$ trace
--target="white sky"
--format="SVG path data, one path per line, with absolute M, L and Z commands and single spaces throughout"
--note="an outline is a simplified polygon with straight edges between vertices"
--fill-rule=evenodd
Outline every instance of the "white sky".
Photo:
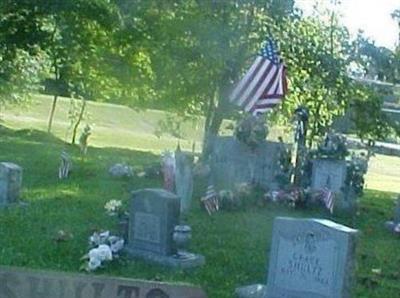
M 398 41 L 399 28 L 396 22 L 392 19 L 391 14 L 395 9 L 400 9 L 400 0 L 341 0 L 340 11 L 342 15 L 342 23 L 347 26 L 352 36 L 355 36 L 359 29 L 363 30 L 365 35 L 375 41 L 376 45 L 394 49 Z M 296 0 L 296 4 L 305 11 L 306 14 L 310 14 L 315 0 Z M 323 0 L 323 2 L 329 3 L 331 0 Z

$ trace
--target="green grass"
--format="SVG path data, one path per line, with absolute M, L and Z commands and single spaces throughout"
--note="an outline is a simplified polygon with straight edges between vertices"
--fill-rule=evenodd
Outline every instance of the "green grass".
M 116 221 L 106 215 L 103 206 L 109 199 L 122 199 L 126 205 L 129 200 L 129 191 L 144 187 L 156 187 L 161 185 L 160 179 L 133 178 L 129 179 L 113 179 L 108 176 L 107 169 L 113 163 L 122 159 L 139 167 L 158 162 L 158 156 L 152 153 L 118 148 L 90 148 L 88 157 L 83 161 L 75 148 L 70 148 L 74 161 L 74 169 L 70 179 L 63 181 L 57 180 L 57 170 L 60 152 L 65 145 L 58 139 L 36 130 L 12 130 L 1 126 L 0 159 L 19 163 L 24 168 L 23 198 L 27 205 L 0 210 L 0 264 L 54 270 L 77 272 L 81 264 L 79 259 L 88 250 L 87 238 L 94 230 L 103 229 L 117 230 Z M 300 211 L 272 205 L 262 208 L 238 212 L 220 212 L 211 217 L 198 207 L 199 196 L 202 192 L 201 185 L 196 184 L 195 208 L 189 215 L 188 220 L 193 229 L 194 238 L 191 247 L 192 251 L 205 255 L 207 264 L 202 268 L 191 272 L 174 272 L 139 261 L 122 258 L 96 273 L 100 274 L 167 281 L 184 281 L 202 286 L 210 297 L 231 297 L 236 286 L 259 282 L 265 283 L 273 217 L 278 216 L 311 217 L 330 217 L 327 213 L 319 213 L 315 211 Z M 383 222 L 391 217 L 393 205 L 392 194 L 368 190 L 361 200 L 360 214 L 354 218 L 331 218 L 337 221 L 361 230 L 358 248 L 357 284 L 354 297 L 398 297 L 400 272 L 399 239 L 388 233 L 383 227 Z M 59 229 L 72 233 L 73 238 L 65 242 L 57 242 L 53 239 Z M 382 269 L 382 275 L 375 275 L 370 271 L 374 268 Z
M 190 149 L 194 139 L 200 149 L 202 120 L 194 124 L 186 123 L 183 127 L 184 134 L 181 140 L 168 134 L 158 139 L 154 134 L 159 120 L 165 118 L 165 113 L 158 111 L 137 112 L 126 107 L 96 103 L 89 103 L 90 118 L 88 122 L 94 125 L 88 156 L 83 161 L 76 148 L 69 146 L 69 150 L 73 156 L 74 168 L 71 178 L 65 181 L 58 181 L 57 174 L 60 151 L 66 146 L 64 142 L 68 131 L 69 123 L 66 115 L 69 108 L 69 99 L 61 99 L 58 104 L 52 137 L 45 133 L 51 98 L 47 96 L 36 96 L 29 107 L 8 109 L 1 114 L 0 137 L 0 159 L 20 164 L 24 168 L 23 185 L 23 200 L 27 205 L 0 210 L 0 264 L 54 270 L 77 272 L 81 264 L 79 258 L 87 252 L 87 238 L 94 230 L 105 229 L 117 230 L 116 220 L 106 215 L 103 206 L 109 199 L 121 199 L 127 206 L 130 191 L 141 188 L 162 186 L 159 178 L 112 179 L 107 172 L 108 167 L 114 163 L 124 161 L 134 166 L 141 167 L 159 162 L 159 152 L 165 149 L 173 149 L 179 140 L 183 148 Z M 195 209 L 188 215 L 188 220 L 193 229 L 192 251 L 205 255 L 207 263 L 205 267 L 192 272 L 171 272 L 160 267 L 122 258 L 96 273 L 154 280 L 190 282 L 202 286 L 210 297 L 231 297 L 236 286 L 259 282 L 265 284 L 271 235 L 272 223 L 275 216 L 313 217 L 331 217 L 326 213 L 294 210 L 272 205 L 265 208 L 236 212 L 220 212 L 211 217 L 199 208 L 199 197 L 204 191 L 204 183 L 195 183 Z M 391 218 L 393 206 L 392 193 L 367 190 L 365 196 L 361 198 L 360 213 L 354 218 L 331 218 L 336 221 L 361 230 L 357 256 L 357 284 L 354 297 L 398 297 L 400 272 L 399 239 L 388 233 L 383 227 L 383 222 Z M 394 192 L 399 190 L 400 158 L 377 155 L 371 162 L 367 180 L 367 188 Z M 56 242 L 54 238 L 60 229 L 73 234 L 73 238 L 65 242 Z M 382 268 L 382 274 L 378 275 L 371 273 L 374 268 Z M 276 138 L 281 130 L 272 130 L 272 139 Z

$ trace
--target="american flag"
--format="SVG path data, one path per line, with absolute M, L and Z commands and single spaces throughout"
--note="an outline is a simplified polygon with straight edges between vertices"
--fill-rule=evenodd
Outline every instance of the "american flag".
M 218 196 L 216 192 L 212 183 L 208 185 L 207 190 L 205 196 L 200 200 L 203 202 L 204 206 L 210 216 L 213 212 L 220 210 L 219 209 L 219 205 Z
M 72 165 L 71 159 L 67 152 L 64 149 L 61 153 L 61 159 L 59 169 L 59 179 L 63 179 L 68 178 Z
M 322 189 L 322 199 L 326 207 L 330 212 L 331 213 L 333 213 L 334 203 L 334 193 L 327 188 L 326 187 Z
M 258 55 L 250 68 L 234 89 L 229 98 L 231 102 L 239 106 L 246 111 L 255 115 L 269 111 L 275 106 L 280 103 L 287 92 L 287 84 L 285 67 L 278 54 L 275 42 L 271 39 L 267 39 L 266 44 Z

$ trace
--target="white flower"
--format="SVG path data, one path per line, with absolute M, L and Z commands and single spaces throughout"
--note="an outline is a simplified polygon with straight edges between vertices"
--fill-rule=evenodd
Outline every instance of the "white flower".
M 99 259 L 101 261 L 99 249 L 98 251 L 98 248 L 94 248 L 90 250 L 88 254 L 89 259 L 91 260 L 95 259 Z
M 89 242 L 91 246 L 98 246 L 100 243 L 100 236 L 96 231 L 91 237 L 90 235 Z
M 105 231 L 99 234 L 100 242 L 99 244 L 105 244 L 110 236 L 110 232 L 109 231 Z
M 97 252 L 99 255 L 101 261 L 111 261 L 112 259 L 112 252 L 110 246 L 103 244 L 101 245 L 99 245 L 98 249 L 97 247 Z
M 120 210 L 122 206 L 122 202 L 119 200 L 111 200 L 107 202 L 104 207 L 105 208 L 107 213 L 111 216 L 116 215 L 116 213 Z
M 117 253 L 123 248 L 124 244 L 124 239 L 121 238 L 115 242 L 111 244 L 111 250 L 113 253 Z
M 87 269 L 91 271 L 93 271 L 97 269 L 97 268 L 101 266 L 101 262 L 100 259 L 96 258 L 91 258 L 88 263 Z

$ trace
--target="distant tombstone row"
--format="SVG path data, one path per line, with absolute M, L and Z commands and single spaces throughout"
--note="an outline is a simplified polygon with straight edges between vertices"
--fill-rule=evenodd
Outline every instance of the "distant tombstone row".
M 354 280 L 355 254 L 356 240 L 358 231 L 328 220 L 283 218 L 277 217 L 274 222 L 272 244 L 270 253 L 267 285 L 253 285 L 236 289 L 236 296 L 242 298 L 253 298 L 257 297 L 270 298 L 290 297 L 303 298 L 350 298 Z
M 6 162 L 1 162 L 0 165 L 0 207 L 6 206 L 10 204 L 17 203 L 19 199 L 22 183 L 22 168 L 14 163 Z

